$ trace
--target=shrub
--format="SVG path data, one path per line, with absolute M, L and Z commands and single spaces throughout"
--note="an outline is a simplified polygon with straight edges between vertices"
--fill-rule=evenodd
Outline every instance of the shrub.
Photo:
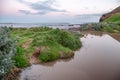
M 14 55 L 16 52 L 15 44 L 15 40 L 12 39 L 9 34 L 10 31 L 9 28 L 5 27 L 0 27 L 0 80 L 2 79 L 2 78 L 13 66 L 14 65 L 12 59 L 11 59 Z

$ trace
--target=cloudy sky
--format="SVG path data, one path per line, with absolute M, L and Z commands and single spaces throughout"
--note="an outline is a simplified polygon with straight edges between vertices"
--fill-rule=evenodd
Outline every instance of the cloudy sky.
M 119 6 L 119 0 L 0 0 L 0 23 L 39 23 L 55 23 L 62 22 L 77 23 L 94 21 L 98 21 L 100 16 L 104 13 L 106 13 L 112 10 L 118 6 Z

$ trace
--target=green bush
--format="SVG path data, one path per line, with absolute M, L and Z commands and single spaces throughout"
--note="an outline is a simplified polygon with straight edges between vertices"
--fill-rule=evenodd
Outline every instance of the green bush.
M 10 30 L 9 28 L 5 27 L 0 27 L 0 80 L 1 80 L 4 75 L 14 66 L 12 59 L 13 55 L 14 56 L 16 52 L 16 48 L 14 47 L 16 47 L 15 42 L 16 41 L 12 39 L 9 34 Z

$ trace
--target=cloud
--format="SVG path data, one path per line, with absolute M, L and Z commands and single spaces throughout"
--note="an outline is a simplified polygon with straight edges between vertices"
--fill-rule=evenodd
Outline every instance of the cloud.
M 19 12 L 26 14 L 31 14 L 31 12 L 27 10 L 19 10 Z
M 28 6 L 30 7 L 28 8 L 30 8 L 37 11 L 36 13 L 33 13 L 27 10 L 19 10 L 19 12 L 26 14 L 31 14 L 36 15 L 41 14 L 39 15 L 43 14 L 42 15 L 52 12 L 68 12 L 65 10 L 60 10 L 52 7 L 54 4 L 55 0 L 50 0 L 35 2 L 37 3 L 28 2 L 24 0 L 17 0 L 20 2 Z
M 27 15 L 43 15 L 47 13 L 45 12 L 39 12 L 41 11 L 34 13 L 33 13 L 28 10 L 19 10 L 19 12 L 20 12 Z

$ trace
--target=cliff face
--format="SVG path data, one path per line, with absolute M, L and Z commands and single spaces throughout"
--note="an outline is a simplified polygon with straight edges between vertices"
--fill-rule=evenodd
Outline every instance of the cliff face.
M 112 11 L 108 13 L 102 15 L 101 19 L 100 17 L 100 22 L 103 21 L 108 18 L 112 16 L 117 13 L 120 13 L 120 6 L 118 7 Z

